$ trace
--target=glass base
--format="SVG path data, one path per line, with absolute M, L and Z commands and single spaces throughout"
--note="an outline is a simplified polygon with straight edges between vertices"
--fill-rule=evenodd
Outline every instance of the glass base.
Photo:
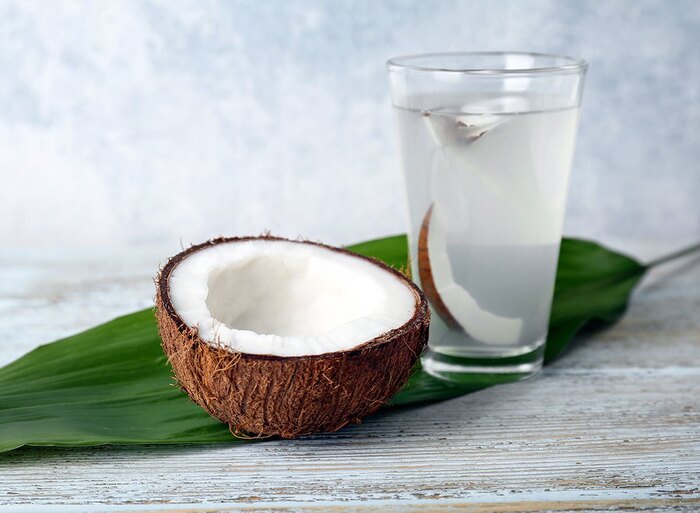
M 459 355 L 438 352 L 439 348 L 429 350 L 422 358 L 423 369 L 428 373 L 438 378 L 457 383 L 479 385 L 490 385 L 518 381 L 530 378 L 542 368 L 544 352 L 544 344 L 535 349 L 527 348 L 525 352 L 513 355 L 497 356 L 478 351 L 471 354 L 465 353 L 463 347 Z

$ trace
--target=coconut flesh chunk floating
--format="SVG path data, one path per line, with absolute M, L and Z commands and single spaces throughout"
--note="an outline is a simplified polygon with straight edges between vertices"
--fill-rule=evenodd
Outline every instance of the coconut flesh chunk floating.
M 433 154 L 430 169 L 430 190 L 433 201 L 423 218 L 418 236 L 418 272 L 421 284 L 435 311 L 449 328 L 460 331 L 485 344 L 506 345 L 515 343 L 522 333 L 523 319 L 500 316 L 483 309 L 464 286 L 455 279 L 448 249 L 448 240 L 456 234 L 449 231 L 453 220 L 457 220 L 458 232 L 464 232 L 474 209 L 479 210 L 471 204 L 484 199 L 468 195 L 469 190 L 497 190 L 502 198 L 508 189 L 517 191 L 512 201 L 520 201 L 532 194 L 533 184 L 519 173 L 510 173 L 506 176 L 487 172 L 472 155 L 481 153 L 473 145 L 495 144 L 492 139 L 502 137 L 501 129 L 507 128 L 507 117 L 495 115 L 466 114 L 454 117 L 442 115 L 438 111 L 423 114 L 422 120 L 437 149 Z M 532 234 L 514 227 L 506 234 L 490 232 L 472 233 L 473 237 L 492 243 L 502 240 L 513 241 L 526 234 L 529 240 L 535 240 Z M 540 231 L 548 223 L 529 215 L 527 225 Z M 508 220 L 495 226 L 516 226 L 516 222 Z M 465 105 L 462 110 L 469 112 L 473 106 Z M 554 229 L 554 239 L 558 240 L 558 232 Z M 484 152 L 492 156 L 495 150 Z
M 308 433 L 336 430 L 376 410 L 403 386 L 427 341 L 429 320 L 427 301 L 419 289 L 402 274 L 377 261 L 324 245 L 265 236 L 261 237 L 218 239 L 190 248 L 170 259 L 157 278 L 156 314 L 163 345 L 180 386 L 210 414 L 228 423 L 234 433 L 291 437 Z
M 482 309 L 466 289 L 456 283 L 448 253 L 445 230 L 440 222 L 440 212 L 432 205 L 423 219 L 418 242 L 418 266 L 421 283 L 424 291 L 437 313 L 449 327 L 465 332 L 477 340 L 493 344 L 511 344 L 519 338 L 523 323 L 522 319 L 499 316 Z

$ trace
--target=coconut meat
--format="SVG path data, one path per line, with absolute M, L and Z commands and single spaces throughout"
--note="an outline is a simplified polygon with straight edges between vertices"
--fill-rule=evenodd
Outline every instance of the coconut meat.
M 518 341 L 521 334 L 523 323 L 523 319 L 500 316 L 483 309 L 465 288 L 458 284 L 453 276 L 452 267 L 447 248 L 447 232 L 444 227 L 447 218 L 436 204 L 429 222 L 427 242 L 432 278 L 438 295 L 448 309 L 450 314 L 461 327 L 471 336 L 475 339 L 485 343 L 496 344 L 512 344 Z
M 170 298 L 175 311 L 186 325 L 198 329 L 198 336 L 205 342 L 237 352 L 283 356 L 313 355 L 349 350 L 403 325 L 413 317 L 416 307 L 416 298 L 413 291 L 394 274 L 364 259 L 315 244 L 271 239 L 254 239 L 215 244 L 187 255 L 172 271 L 169 281 Z

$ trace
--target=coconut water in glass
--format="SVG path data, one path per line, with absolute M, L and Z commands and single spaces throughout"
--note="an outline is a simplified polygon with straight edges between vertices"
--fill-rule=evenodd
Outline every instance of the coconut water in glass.
M 541 368 L 554 286 L 566 200 L 569 171 L 573 157 L 585 62 L 573 58 L 527 53 L 454 53 L 395 58 L 388 62 L 410 221 L 408 233 L 412 275 L 430 300 L 432 311 L 430 350 L 423 360 L 425 370 L 440 377 L 461 382 L 482 382 L 486 374 L 491 382 L 528 378 Z

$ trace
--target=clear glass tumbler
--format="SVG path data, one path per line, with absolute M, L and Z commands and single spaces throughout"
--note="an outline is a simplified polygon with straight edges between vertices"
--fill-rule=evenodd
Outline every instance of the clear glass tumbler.
M 484 382 L 484 374 L 493 382 L 526 378 L 541 369 L 553 293 L 571 162 L 573 157 L 583 83 L 587 65 L 585 61 L 563 56 L 513 52 L 485 52 L 481 53 L 443 53 L 393 58 L 387 62 L 393 105 L 397 121 L 410 223 L 409 240 L 413 278 L 420 284 L 433 308 L 429 350 L 423 361 L 424 369 L 435 375 L 458 382 Z

